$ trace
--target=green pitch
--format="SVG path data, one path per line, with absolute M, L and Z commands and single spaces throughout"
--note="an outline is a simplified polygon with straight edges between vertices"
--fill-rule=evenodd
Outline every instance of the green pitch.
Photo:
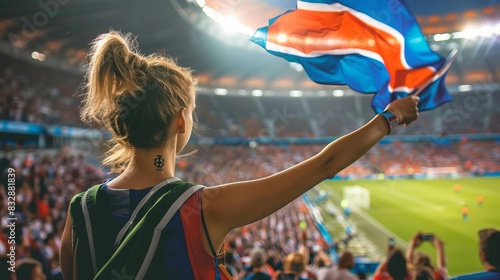
M 344 186 L 358 185 L 370 190 L 371 207 L 365 212 L 397 236 L 408 242 L 415 232 L 436 233 L 445 243 L 445 252 L 447 257 L 449 272 L 451 276 L 483 270 L 478 255 L 478 239 L 477 232 L 481 229 L 488 227 L 500 228 L 500 178 L 465 178 L 463 179 L 407 180 L 355 181 L 326 181 L 321 186 L 326 188 L 327 184 L 336 194 L 341 194 Z M 435 261 L 436 253 L 432 245 L 424 243 L 418 250 L 426 251 Z M 469 209 L 469 216 L 467 221 L 463 221 L 461 210 L 464 205 Z M 479 207 L 476 198 L 483 195 L 484 203 Z M 461 186 L 461 190 L 456 193 L 455 188 L 456 183 Z

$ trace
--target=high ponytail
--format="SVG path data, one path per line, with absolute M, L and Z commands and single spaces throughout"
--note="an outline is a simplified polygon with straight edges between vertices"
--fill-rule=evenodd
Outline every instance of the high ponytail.
M 89 62 L 86 75 L 85 94 L 82 104 L 81 117 L 83 121 L 103 126 L 110 131 L 113 136 L 111 140 L 112 148 L 107 151 L 103 164 L 111 167 L 111 170 L 119 172 L 125 168 L 132 154 L 134 148 L 148 149 L 164 144 L 167 138 L 166 128 L 171 122 L 176 114 L 193 99 L 196 82 L 191 75 L 191 71 L 180 67 L 171 60 L 157 55 L 143 56 L 136 51 L 137 45 L 131 34 L 123 35 L 118 32 L 112 31 L 97 37 L 92 43 L 88 56 Z

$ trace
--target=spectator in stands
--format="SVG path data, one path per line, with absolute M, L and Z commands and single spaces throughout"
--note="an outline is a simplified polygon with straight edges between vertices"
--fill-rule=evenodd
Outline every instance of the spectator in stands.
M 175 158 L 187 144 L 194 126 L 195 90 L 196 82 L 190 71 L 180 67 L 171 60 L 157 55 L 145 57 L 133 50 L 134 43 L 116 31 L 99 36 L 92 44 L 87 75 L 88 79 L 82 114 L 83 118 L 98 125 L 103 125 L 110 130 L 115 145 L 107 154 L 104 164 L 120 175 L 96 189 L 109 196 L 112 202 L 115 198 L 133 196 L 139 201 L 151 191 L 153 186 L 179 180 L 175 176 Z M 335 175 L 358 159 L 389 133 L 395 124 L 407 125 L 418 118 L 418 96 L 409 96 L 394 101 L 387 106 L 387 112 L 376 116 L 368 123 L 356 131 L 334 141 L 318 154 L 299 164 L 271 176 L 256 180 L 230 183 L 207 188 L 199 187 L 191 188 L 193 192 L 175 213 L 189 213 L 180 216 L 167 228 L 173 232 L 182 232 L 183 236 L 176 236 L 163 232 L 160 239 L 140 239 L 146 243 L 160 241 L 154 263 L 145 269 L 126 272 L 128 276 L 153 270 L 162 272 L 166 275 L 175 273 L 179 279 L 188 278 L 192 275 L 228 278 L 227 271 L 218 265 L 225 238 L 232 229 L 260 220 L 286 205 L 320 182 Z M 89 258 L 73 263 L 72 235 L 71 217 L 67 219 L 61 245 L 61 267 L 65 278 L 70 279 L 73 274 L 97 272 Z M 130 218 L 121 213 L 132 213 L 136 206 L 126 199 L 126 205 L 120 204 L 120 219 L 111 213 L 89 218 L 93 221 L 109 217 L 111 228 L 92 227 L 96 236 L 101 237 L 104 230 L 115 237 Z M 182 267 L 176 266 L 178 253 L 189 257 Z M 294 256 L 290 266 L 295 272 L 302 264 L 294 262 L 301 256 Z M 114 243 L 106 247 L 85 247 L 81 249 L 112 250 Z M 131 232 L 141 229 L 142 223 Z M 185 238 L 187 242 L 179 242 L 179 238 Z M 174 245 L 176 254 L 166 253 L 172 251 Z M 81 205 L 75 205 L 75 209 L 80 209 Z
M 385 260 L 381 262 L 376 271 L 374 275 L 373 280 L 411 280 L 412 278 L 407 266 L 407 261 L 404 252 L 400 249 L 390 246 L 391 250 L 388 256 Z
M 283 265 L 283 271 L 278 274 L 278 280 L 281 274 L 288 275 L 293 275 L 293 280 L 312 280 L 316 279 L 315 275 L 308 270 L 307 264 L 307 260 L 306 256 L 302 253 L 294 252 L 287 255 L 284 260 Z
M 249 269 L 242 278 L 244 280 L 270 280 L 272 279 L 271 275 L 267 272 L 266 267 L 266 262 L 265 262 L 267 257 L 265 252 L 261 249 L 253 249 L 250 255 L 250 267 Z
M 349 271 L 354 267 L 355 262 L 354 260 L 354 256 L 350 251 L 345 251 L 340 255 L 337 266 L 334 268 L 330 268 L 326 274 L 320 278 L 318 275 L 318 280 L 356 280 L 359 278 Z
M 433 265 L 430 256 L 422 252 L 416 252 L 414 258 L 414 263 L 412 267 L 412 272 L 416 279 L 421 280 L 429 280 L 448 279 L 447 277 L 446 270 L 440 269 L 435 269 Z
M 427 266 L 420 266 L 416 268 L 415 267 L 414 273 L 415 277 L 413 278 L 416 280 L 435 280 L 435 275 L 434 271 Z
M 430 270 L 432 272 L 432 279 L 439 280 L 443 280 L 448 279 L 448 275 L 446 259 L 444 248 L 444 243 L 436 234 L 428 235 L 424 235 L 420 232 L 417 232 L 412 238 L 408 246 L 407 253 L 407 260 L 411 265 L 413 274 L 422 278 L 426 277 L 426 276 Z M 422 243 L 427 241 L 430 242 L 436 250 L 437 258 L 437 269 L 433 265 L 430 256 L 422 252 L 414 252 Z M 425 236 L 432 236 L 431 240 L 422 237 Z
M 332 262 L 329 256 L 321 249 L 320 249 L 314 259 L 314 263 L 316 267 L 316 271 L 315 272 L 317 279 L 318 280 L 322 280 L 327 279 L 326 276 L 330 269 L 332 265 Z
M 486 271 L 466 275 L 462 275 L 451 279 L 454 280 L 495 280 L 500 279 L 500 231 L 497 229 L 487 228 L 479 231 L 479 253 L 480 259 Z
M 276 248 L 275 246 L 277 245 L 273 245 L 275 248 L 271 249 L 268 249 L 267 252 L 268 257 L 266 261 L 267 267 L 268 267 L 268 271 L 271 270 L 275 271 L 283 269 L 282 268 L 282 263 L 281 259 L 279 255 L 278 248 Z M 273 232 L 270 232 L 270 234 L 273 234 Z M 270 242 L 271 239 L 270 238 L 268 242 Z
M 0 255 L 1 253 L 0 260 L 0 279 L 13 280 L 15 280 L 15 273 L 10 271 L 9 268 L 11 267 L 9 263 L 9 258 L 6 254 L 5 249 L 6 251 L 6 247 L 2 244 L 0 242 Z
M 29 258 L 25 258 L 18 261 L 18 262 L 16 270 L 16 276 L 17 280 L 43 280 L 47 279 L 46 277 L 42 271 L 42 266 L 40 262 L 34 259 Z
M 232 250 L 228 251 L 226 251 L 225 256 L 225 262 L 226 268 L 228 272 L 233 278 L 237 279 L 236 277 L 238 276 L 241 270 L 240 269 L 237 264 L 234 254 Z
M 396 249 L 392 252 L 394 253 L 389 257 L 387 264 L 387 270 L 390 276 L 395 280 L 403 280 L 410 279 L 411 277 L 409 272 L 407 268 L 407 263 L 405 258 L 401 251 L 400 251 Z

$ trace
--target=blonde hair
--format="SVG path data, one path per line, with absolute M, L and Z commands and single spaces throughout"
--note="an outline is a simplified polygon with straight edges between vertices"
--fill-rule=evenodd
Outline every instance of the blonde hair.
M 283 268 L 285 272 L 292 272 L 298 275 L 299 274 L 306 270 L 307 262 L 306 258 L 303 254 L 295 252 L 287 255 L 285 259 L 283 264 Z
M 431 258 L 427 253 L 421 252 L 415 252 L 414 254 L 413 263 L 414 261 L 413 265 L 416 267 L 422 266 L 423 267 L 428 267 L 433 270 L 434 270 L 434 266 L 433 266 Z
M 122 171 L 128 163 L 134 148 L 148 149 L 160 146 L 166 142 L 167 136 L 167 129 L 179 111 L 193 101 L 196 82 L 189 69 L 182 68 L 169 58 L 158 55 L 144 56 L 137 52 L 137 44 L 131 34 L 123 35 L 115 30 L 97 37 L 92 43 L 88 57 L 89 63 L 86 75 L 85 95 L 82 104 L 81 119 L 88 123 L 97 123 L 110 131 L 113 137 L 110 141 L 112 147 L 106 152 L 103 164 L 110 167 L 113 172 Z

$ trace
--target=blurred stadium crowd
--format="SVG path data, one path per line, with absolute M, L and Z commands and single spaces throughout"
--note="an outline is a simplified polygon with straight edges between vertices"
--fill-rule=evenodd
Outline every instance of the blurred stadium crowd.
M 378 144 L 356 162 L 342 171 L 337 175 L 341 179 L 377 179 L 378 173 L 387 176 L 404 177 L 409 178 L 427 173 L 427 169 L 434 167 L 453 166 L 458 174 L 475 176 L 495 173 L 500 171 L 500 147 L 496 141 L 471 141 L 465 139 L 461 141 L 444 145 L 439 145 L 427 142 L 421 142 L 409 143 L 396 141 L 389 145 Z M 198 153 L 191 157 L 179 159 L 177 169 L 181 176 L 208 185 L 214 185 L 241 180 L 249 180 L 263 177 L 281 171 L 314 155 L 322 149 L 324 145 L 291 145 L 287 146 L 265 145 L 258 145 L 251 147 L 246 145 L 234 146 L 210 145 L 212 146 L 198 146 Z

